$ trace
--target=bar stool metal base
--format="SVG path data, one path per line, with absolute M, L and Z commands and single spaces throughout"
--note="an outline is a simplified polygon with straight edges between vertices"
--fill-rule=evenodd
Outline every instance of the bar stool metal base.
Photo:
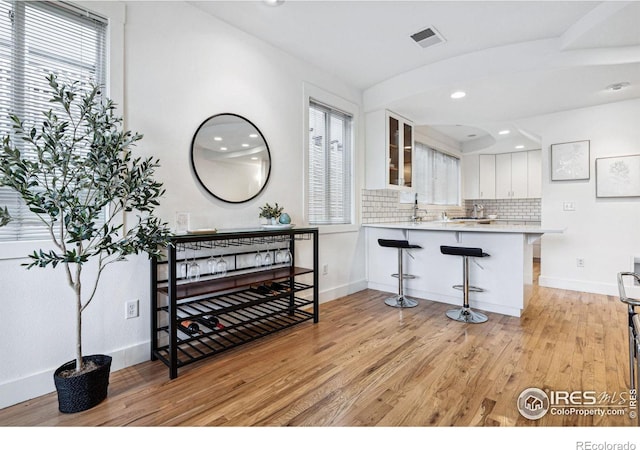
M 469 258 L 474 257 L 485 257 L 489 255 L 480 248 L 460 247 L 441 246 L 441 252 L 444 254 L 462 256 L 463 260 L 463 284 L 453 286 L 454 289 L 462 290 L 463 294 L 463 304 L 461 308 L 451 309 L 446 312 L 446 316 L 453 320 L 466 323 L 483 323 L 488 321 L 488 317 L 483 313 L 472 311 L 469 305 L 469 292 L 484 292 L 484 289 L 474 286 L 469 283 Z
M 473 311 L 469 308 L 461 307 L 463 308 L 452 309 L 447 311 L 446 314 L 447 317 L 453 320 L 466 323 L 483 323 L 488 321 L 488 317 L 481 313 Z
M 389 306 L 401 308 L 407 308 L 416 307 L 419 303 L 415 300 L 410 298 L 403 295 L 402 296 L 396 295 L 397 296 L 387 298 L 384 303 Z
M 405 279 L 415 279 L 416 275 L 405 274 L 403 268 L 403 250 L 414 249 L 420 249 L 420 246 L 412 244 L 405 240 L 391 240 L 379 239 L 378 242 L 382 247 L 396 248 L 398 252 L 398 273 L 392 274 L 391 276 L 398 279 L 398 294 L 385 300 L 385 304 L 392 307 L 401 308 L 407 308 L 416 307 L 419 302 L 404 295 L 403 283 Z

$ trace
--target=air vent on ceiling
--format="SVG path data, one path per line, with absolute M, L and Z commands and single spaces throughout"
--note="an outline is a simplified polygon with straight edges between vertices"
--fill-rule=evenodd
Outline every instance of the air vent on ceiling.
M 428 47 L 445 42 L 445 40 L 439 32 L 433 27 L 428 27 L 410 36 L 414 41 L 424 48 Z

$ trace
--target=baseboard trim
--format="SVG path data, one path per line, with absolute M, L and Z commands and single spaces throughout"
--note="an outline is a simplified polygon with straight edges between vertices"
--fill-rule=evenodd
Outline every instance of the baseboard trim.
M 55 392 L 55 386 L 53 380 L 53 374 L 56 369 L 67 361 L 61 361 L 58 366 L 15 380 L 10 381 L 0 385 L 0 409 L 4 408 L 44 395 Z M 150 342 L 148 342 L 139 343 L 129 347 L 105 353 L 112 357 L 111 372 L 149 360 L 150 358 Z
M 597 294 L 619 296 L 617 281 L 612 283 L 592 282 L 581 280 L 574 280 L 554 277 L 544 276 L 541 275 L 538 280 L 539 286 L 560 289 Z M 633 295 L 634 287 L 626 288 L 628 295 Z
M 53 373 L 59 365 L 47 370 L 4 383 L 0 387 L 0 409 L 15 405 L 43 395 L 55 392 L 55 388 L 53 380 Z M 150 340 L 124 348 L 108 352 L 106 353 L 113 358 L 111 368 L 112 372 L 140 363 L 150 360 Z M 368 288 L 365 279 L 327 289 L 319 292 L 319 303 L 325 303 Z M 307 293 L 306 297 L 310 297 L 312 293 Z
M 328 289 L 319 291 L 319 303 L 321 304 L 327 302 L 349 295 L 367 288 L 367 283 L 365 279 L 358 281 L 341 285 Z M 301 298 L 308 299 L 312 298 L 312 292 L 306 292 L 300 295 Z

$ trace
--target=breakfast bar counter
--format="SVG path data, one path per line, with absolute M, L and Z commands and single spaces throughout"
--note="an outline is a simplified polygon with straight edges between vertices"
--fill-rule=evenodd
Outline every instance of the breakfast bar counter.
M 564 229 L 550 229 L 535 225 L 512 224 L 503 222 L 469 220 L 457 221 L 447 221 L 364 224 L 366 231 L 368 288 L 397 293 L 397 279 L 390 275 L 398 271 L 396 257 L 389 250 L 378 245 L 378 239 L 403 239 L 423 248 L 410 251 L 410 257 L 404 258 L 405 272 L 416 277 L 404 281 L 405 294 L 418 299 L 426 299 L 460 306 L 462 302 L 462 293 L 451 286 L 462 284 L 462 260 L 441 253 L 440 246 L 481 247 L 489 256 L 470 264 L 470 277 L 473 284 L 483 288 L 484 292 L 472 292 L 470 296 L 470 306 L 475 309 L 519 317 L 525 309 L 532 294 L 533 278 L 533 243 L 546 233 L 562 233 Z

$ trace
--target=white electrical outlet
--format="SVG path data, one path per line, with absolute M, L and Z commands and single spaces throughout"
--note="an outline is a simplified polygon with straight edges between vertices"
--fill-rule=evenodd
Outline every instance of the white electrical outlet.
M 575 206 L 574 202 L 563 202 L 563 211 L 575 211 Z
M 329 267 L 328 269 L 328 264 L 324 264 L 323 267 L 323 275 L 328 275 Z
M 577 258 L 576 261 L 576 266 L 579 267 L 584 267 L 584 259 L 582 258 Z
M 125 305 L 125 319 L 129 319 L 138 317 L 139 315 L 139 302 L 136 298 L 136 300 L 127 301 Z

